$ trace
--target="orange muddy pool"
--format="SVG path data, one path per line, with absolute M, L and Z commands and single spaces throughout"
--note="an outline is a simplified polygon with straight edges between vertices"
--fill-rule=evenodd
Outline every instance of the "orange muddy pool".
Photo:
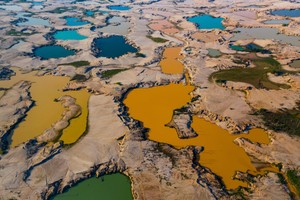
M 251 130 L 249 134 L 232 135 L 227 131 L 212 123 L 198 117 L 194 116 L 192 126 L 198 134 L 198 137 L 190 139 L 179 139 L 175 129 L 164 126 L 171 121 L 174 109 L 180 108 L 191 100 L 190 92 L 193 91 L 194 87 L 181 84 L 170 84 L 170 85 L 147 88 L 140 88 L 132 90 L 124 101 L 125 104 L 128 108 L 129 115 L 135 119 L 141 121 L 145 127 L 150 129 L 148 135 L 149 139 L 155 141 L 170 144 L 177 148 L 185 147 L 189 145 L 200 146 L 204 146 L 204 150 L 200 155 L 200 164 L 211 169 L 211 170 L 222 178 L 225 184 L 228 189 L 234 189 L 240 186 L 247 186 L 247 184 L 241 181 L 232 179 L 232 178 L 237 170 L 244 172 L 248 171 L 252 171 L 256 173 L 260 173 L 253 165 L 250 159 L 244 150 L 233 142 L 237 137 L 244 137 L 249 139 L 254 142 L 269 144 L 269 139 L 267 133 L 260 129 Z
M 184 69 L 184 65 L 178 60 L 183 58 L 183 57 L 180 53 L 182 47 L 169 47 L 171 48 L 166 48 L 163 53 L 163 58 L 160 63 L 161 68 L 163 73 L 170 74 L 182 74 Z

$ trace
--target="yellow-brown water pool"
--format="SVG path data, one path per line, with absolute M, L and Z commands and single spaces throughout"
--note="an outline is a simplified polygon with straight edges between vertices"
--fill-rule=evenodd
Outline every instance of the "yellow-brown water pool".
M 64 109 L 60 102 L 55 102 L 55 99 L 65 95 L 69 95 L 76 98 L 76 103 L 80 105 L 82 109 L 82 114 L 75 119 L 71 120 L 70 126 L 63 132 L 62 139 L 66 144 L 74 143 L 79 138 L 86 128 L 88 111 L 87 105 L 90 94 L 84 90 L 63 92 L 62 90 L 71 78 L 67 77 L 47 75 L 43 76 L 36 76 L 36 72 L 22 73 L 16 68 L 14 68 L 16 75 L 11 77 L 11 80 L 0 81 L 0 87 L 9 88 L 20 81 L 25 80 L 32 82 L 30 90 L 31 96 L 35 102 L 35 106 L 28 111 L 25 120 L 20 123 L 13 133 L 11 139 L 11 146 L 14 147 L 35 137 L 41 134 L 54 123 L 60 119 Z
M 161 68 L 163 73 L 170 74 L 179 74 L 183 73 L 184 67 L 184 65 L 178 60 L 180 59 L 184 58 L 183 57 L 180 53 L 182 47 L 169 47 L 171 48 L 166 48 L 163 53 L 163 58 L 160 63 Z

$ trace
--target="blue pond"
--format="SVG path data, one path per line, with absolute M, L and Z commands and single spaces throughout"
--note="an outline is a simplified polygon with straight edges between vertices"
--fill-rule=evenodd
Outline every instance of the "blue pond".
M 288 24 L 292 21 L 290 20 L 268 20 L 266 21 L 262 22 L 265 24 Z
M 75 30 L 59 30 L 61 31 L 56 31 L 53 35 L 54 38 L 58 40 L 82 40 L 88 38 L 85 36 L 80 34 Z
M 132 9 L 128 6 L 117 5 L 113 5 L 111 6 L 107 6 L 107 8 L 111 10 L 126 11 Z
M 35 5 L 43 5 L 44 2 L 39 2 L 33 1 L 32 4 Z
M 90 16 L 94 16 L 94 12 L 89 10 L 85 12 L 85 15 Z
M 75 55 L 75 51 L 73 50 L 69 50 L 64 48 L 64 47 L 57 45 L 50 45 L 48 46 L 42 46 L 34 49 L 33 52 L 35 56 L 39 57 L 44 60 L 46 59 L 55 58 L 60 58 L 67 57 L 73 55 Z
M 96 58 L 97 57 L 101 57 L 114 58 L 119 57 L 128 53 L 133 53 L 137 52 L 137 49 L 126 42 L 126 39 L 122 36 L 110 36 L 110 37 L 94 39 L 93 44 L 92 43 Z
M 200 14 L 202 15 L 199 15 L 191 17 L 188 18 L 188 21 L 193 23 L 196 24 L 197 28 L 200 29 L 217 29 L 224 30 L 225 28 L 222 24 L 222 20 L 223 22 L 224 18 L 217 17 L 213 17 L 213 16 L 205 14 Z
M 76 17 L 66 17 L 65 20 L 67 21 L 66 24 L 66 25 L 71 26 L 82 26 L 90 23 L 87 21 L 83 21 L 80 19 Z
M 39 18 L 29 17 L 24 17 L 22 18 L 26 20 L 25 21 L 19 22 L 16 24 L 19 26 L 51 26 L 51 25 L 48 20 Z
M 287 9 L 283 9 L 281 10 L 275 10 L 271 11 L 271 14 L 274 15 L 282 16 L 293 17 L 299 17 L 300 15 L 300 9 L 293 9 L 291 10 Z

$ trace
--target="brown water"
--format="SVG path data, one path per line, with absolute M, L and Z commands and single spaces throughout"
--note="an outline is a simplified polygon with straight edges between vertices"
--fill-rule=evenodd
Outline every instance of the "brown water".
M 225 184 L 228 189 L 234 189 L 240 186 L 247 186 L 246 183 L 236 180 L 232 180 L 232 176 L 234 175 L 236 170 L 245 172 L 248 170 L 259 173 L 251 163 L 250 159 L 242 148 L 241 148 L 232 141 L 238 137 L 244 137 L 249 139 L 254 142 L 269 143 L 269 139 L 267 133 L 260 129 L 251 130 L 249 134 L 233 135 L 230 134 L 225 130 L 214 124 L 194 116 L 192 126 L 199 135 L 198 137 L 191 139 L 179 139 L 175 129 L 165 126 L 172 118 L 174 109 L 180 108 L 192 99 L 189 94 L 194 88 L 193 86 L 186 86 L 182 84 L 171 84 L 166 86 L 161 86 L 149 88 L 140 88 L 132 90 L 124 101 L 129 110 L 128 111 L 131 117 L 143 122 L 144 127 L 150 128 L 148 135 L 150 140 L 171 144 L 177 148 L 185 147 L 189 145 L 202 146 L 205 148 L 204 152 L 200 154 L 200 164 L 209 168 L 218 175 L 222 177 Z
M 170 74 L 182 74 L 184 69 L 184 65 L 178 60 L 184 58 L 182 57 L 184 56 L 180 55 L 181 47 L 172 47 L 170 48 L 166 48 L 163 53 L 163 58 L 160 63 L 161 68 L 163 73 Z
M 15 68 L 16 76 L 11 77 L 11 80 L 4 81 L 0 81 L 0 87 L 9 88 L 20 81 L 25 80 L 32 82 L 32 85 L 30 91 L 32 98 L 35 102 L 35 106 L 29 110 L 25 119 L 25 120 L 20 123 L 12 135 L 12 141 L 11 146 L 14 147 L 35 137 L 41 134 L 45 129 L 50 128 L 52 124 L 60 119 L 64 109 L 60 102 L 55 102 L 54 100 L 64 95 L 69 95 L 75 97 L 77 102 L 82 108 L 82 114 L 77 118 L 72 120 L 70 125 L 66 131 L 75 131 L 67 136 L 63 134 L 62 138 L 66 140 L 67 143 L 76 141 L 84 131 L 87 123 L 87 102 L 90 94 L 83 90 L 79 91 L 73 91 L 63 92 L 62 90 L 69 81 L 69 77 L 53 76 L 49 75 L 43 76 L 35 76 L 36 72 L 32 72 L 24 74 Z
M 76 104 L 81 105 L 82 108 L 84 105 L 84 109 L 82 109 L 82 112 L 80 116 L 71 120 L 71 126 L 68 126 L 65 130 L 64 128 L 63 133 L 60 139 L 60 140 L 64 141 L 64 144 L 71 144 L 77 141 L 86 130 L 87 126 L 88 109 L 88 105 L 87 105 L 90 95 L 85 90 L 83 95 L 83 92 L 72 92 L 72 94 L 69 94 L 73 97 L 76 98 Z

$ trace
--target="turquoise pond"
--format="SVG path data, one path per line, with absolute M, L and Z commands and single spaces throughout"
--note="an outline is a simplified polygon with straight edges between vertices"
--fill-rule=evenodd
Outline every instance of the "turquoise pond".
M 80 34 L 75 30 L 58 30 L 60 31 L 56 31 L 53 35 L 54 38 L 58 40 L 83 40 L 87 38 L 88 37 Z
M 72 187 L 65 192 L 54 197 L 52 200 L 85 200 L 83 199 L 90 200 L 131 200 L 133 199 L 131 191 L 131 186 L 129 178 L 123 174 L 117 173 L 118 174 L 106 175 L 100 179 L 95 177 L 87 179 Z
M 200 14 L 202 15 L 199 15 L 191 17 L 188 18 L 188 21 L 194 23 L 197 27 L 199 29 L 217 29 L 224 30 L 225 28 L 222 24 L 222 20 L 223 22 L 224 18 L 216 17 L 214 17 L 210 15 L 204 14 Z
M 66 25 L 71 26 L 82 26 L 90 23 L 87 21 L 83 21 L 79 18 L 75 17 L 66 17 L 65 20 L 67 21 L 66 24 Z
M 44 2 L 39 2 L 33 1 L 32 4 L 35 5 L 43 5 Z
M 116 35 L 112 36 L 104 38 L 100 38 L 94 39 L 93 44 L 93 49 L 96 57 L 100 57 L 113 58 L 119 57 L 124 55 L 128 53 L 136 53 L 137 51 L 137 49 L 126 42 L 126 40 L 123 36 L 119 36 Z
M 76 52 L 73 50 L 69 50 L 61 46 L 57 45 L 51 45 L 47 46 L 42 46 L 34 49 L 33 52 L 34 55 L 41 58 L 41 59 L 46 60 L 44 59 L 58 58 L 69 57 L 67 56 L 75 55 Z
M 128 6 L 117 5 L 113 5 L 111 6 L 107 6 L 108 9 L 113 10 L 122 11 L 126 11 L 132 9 Z
M 271 14 L 274 15 L 280 16 L 295 17 L 299 17 L 300 15 L 300 9 L 290 9 L 292 10 L 287 9 L 283 9 L 281 10 L 275 10 L 271 11 Z

